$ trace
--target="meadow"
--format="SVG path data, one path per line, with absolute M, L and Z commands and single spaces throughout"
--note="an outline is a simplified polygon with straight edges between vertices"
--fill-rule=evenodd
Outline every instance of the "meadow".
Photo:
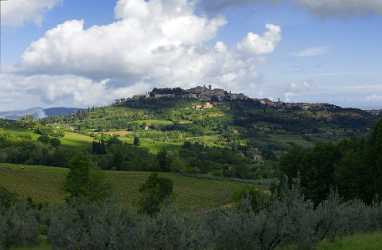
M 65 193 L 63 189 L 67 169 L 41 166 L 31 166 L 7 164 L 0 164 L 0 181 L 1 185 L 10 191 L 16 193 L 23 198 L 32 198 L 33 201 L 40 203 L 54 203 L 59 204 L 65 202 Z M 162 173 L 159 175 L 173 180 L 174 184 L 174 204 L 176 208 L 183 210 L 197 210 L 222 206 L 230 204 L 234 193 L 243 189 L 247 184 L 226 180 L 214 180 L 192 177 L 188 177 L 172 173 Z M 139 188 L 144 182 L 150 174 L 150 172 L 143 172 L 105 171 L 106 179 L 112 184 L 113 194 L 123 207 L 130 208 L 134 208 L 139 196 Z

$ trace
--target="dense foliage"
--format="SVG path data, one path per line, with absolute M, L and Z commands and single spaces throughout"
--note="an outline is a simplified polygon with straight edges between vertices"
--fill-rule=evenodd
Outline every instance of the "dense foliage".
M 73 153 L 73 150 L 68 148 L 62 147 L 59 139 L 55 137 L 50 137 L 46 135 L 41 135 L 37 141 L 32 139 L 32 137 L 27 135 L 19 135 L 19 136 L 8 133 L 0 133 L 0 162 L 14 163 L 21 164 L 44 165 L 64 167 L 68 165 L 68 161 Z
M 344 202 L 333 192 L 327 199 L 316 206 L 301 195 L 298 186 L 294 186 L 290 189 L 281 188 L 281 192 L 273 194 L 265 205 L 259 209 L 254 210 L 248 199 L 242 199 L 239 207 L 213 209 L 197 214 L 182 214 L 170 207 L 165 209 L 155 216 L 138 215 L 117 206 L 112 202 L 99 203 L 77 202 L 40 210 L 21 202 L 6 210 L 0 209 L 0 243 L 4 250 L 17 245 L 30 245 L 37 242 L 39 233 L 46 233 L 53 249 L 72 250 L 79 249 L 83 250 L 136 249 L 214 249 L 218 250 L 233 249 L 273 250 L 283 246 L 295 245 L 300 250 L 313 249 L 317 243 L 324 239 L 330 240 L 343 236 L 361 232 L 368 232 L 382 230 L 382 204 L 378 203 L 368 206 L 357 200 Z M 41 228 L 47 228 L 41 232 Z
M 320 144 L 312 148 L 305 149 L 301 148 L 294 148 L 282 158 L 280 163 L 281 169 L 289 178 L 300 178 L 303 191 L 307 198 L 311 199 L 316 203 L 318 203 L 326 198 L 329 194 L 331 190 L 337 190 L 341 196 L 348 200 L 358 198 L 369 204 L 382 197 L 382 121 L 380 121 L 370 135 L 366 138 L 345 140 L 339 143 Z
M 39 237 L 39 218 L 37 209 L 30 203 L 25 201 L 18 201 L 15 195 L 0 187 L 0 250 L 6 250 L 13 246 L 17 246 L 32 245 L 38 243 Z

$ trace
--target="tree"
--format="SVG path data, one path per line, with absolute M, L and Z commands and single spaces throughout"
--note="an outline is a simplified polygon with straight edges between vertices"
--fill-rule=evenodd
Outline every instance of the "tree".
M 342 197 L 347 200 L 356 199 L 360 199 L 368 204 L 372 204 L 376 199 L 381 200 L 382 196 L 382 121 L 380 121 L 373 130 L 369 137 L 365 138 L 345 140 L 337 144 L 319 144 L 310 149 L 298 148 L 294 148 L 281 159 L 280 163 L 281 171 L 291 179 L 299 178 L 302 190 L 306 198 L 310 199 L 317 204 L 328 196 L 332 190 L 337 190 Z
M 173 184 L 172 180 L 165 178 L 159 177 L 158 174 L 151 174 L 146 181 L 140 188 L 139 191 L 141 195 L 138 205 L 139 205 L 139 213 L 146 214 L 153 216 L 157 214 L 161 209 L 164 203 L 169 200 L 173 192 Z
M 45 135 L 42 135 L 38 137 L 38 141 L 42 143 L 47 144 L 51 141 L 50 140 L 49 136 L 44 134 Z
M 336 189 L 335 176 L 335 169 L 342 156 L 338 146 L 333 144 L 327 143 L 329 144 L 317 144 L 313 149 L 294 148 L 281 159 L 280 164 L 282 172 L 291 180 L 298 178 L 300 179 L 302 191 L 307 198 L 312 200 L 316 204 L 326 199 L 332 189 Z
M 364 153 L 364 161 L 365 161 L 364 165 L 367 166 L 367 175 L 363 176 L 368 184 L 367 189 L 369 191 L 369 195 L 365 201 L 368 202 L 372 202 L 373 199 L 377 198 L 382 199 L 382 120 L 377 123 L 370 137 L 367 142 L 366 149 Z
M 171 159 L 167 151 L 168 150 L 163 149 L 158 153 L 157 158 L 158 166 L 161 171 L 165 171 L 166 172 L 170 171 L 171 167 Z
M 135 146 L 139 146 L 140 145 L 140 141 L 139 137 L 135 136 L 134 139 L 133 143 Z
M 108 197 L 110 189 L 110 185 L 106 182 L 105 177 L 102 172 L 94 169 L 93 168 L 90 161 L 87 156 L 78 155 L 73 158 L 69 164 L 70 171 L 66 178 L 65 185 L 65 190 L 69 195 L 69 199 L 83 199 L 91 201 L 100 201 L 104 200 Z
M 61 143 L 60 139 L 56 138 L 51 138 L 49 142 L 53 147 L 58 147 L 62 144 Z
M 92 150 L 93 154 L 100 155 L 106 154 L 106 146 L 104 141 L 102 140 L 98 141 L 93 141 L 92 146 Z

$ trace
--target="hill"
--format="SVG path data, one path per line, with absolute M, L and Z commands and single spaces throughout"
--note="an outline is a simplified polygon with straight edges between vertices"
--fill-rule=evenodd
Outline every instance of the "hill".
M 265 99 L 254 99 L 247 96 L 209 87 L 198 87 L 186 90 L 177 88 L 154 89 L 145 95 L 117 100 L 113 105 L 78 111 L 70 116 L 55 116 L 38 120 L 26 119 L 16 122 L 2 121 L 0 133 L 0 162 L 65 167 L 75 153 L 82 152 L 88 154 L 99 168 L 106 170 L 149 171 L 168 171 L 192 174 L 206 174 L 212 176 L 248 179 L 274 178 L 277 174 L 277 161 L 282 154 L 294 145 L 309 147 L 321 142 L 333 142 L 345 138 L 362 136 L 372 128 L 378 119 L 378 115 L 361 110 L 344 108 L 329 104 L 287 103 Z
M 0 164 L 0 180 L 1 186 L 5 187 L 8 191 L 14 192 L 24 198 L 32 198 L 34 202 L 45 203 L 63 203 L 65 198 L 63 187 L 67 169 L 38 166 L 31 166 L 7 164 Z M 230 203 L 232 198 L 233 193 L 240 190 L 248 184 L 238 182 L 204 179 L 190 177 L 169 173 L 162 173 L 159 175 L 169 178 L 174 181 L 175 195 L 175 206 L 180 209 L 185 210 L 197 210 L 205 208 L 210 208 L 222 206 Z M 105 171 L 108 181 L 113 185 L 113 193 L 123 206 L 129 208 L 134 208 L 139 194 L 138 190 L 150 174 L 149 172 L 141 172 Z
M 251 158 L 265 159 L 284 151 L 292 144 L 304 146 L 310 146 L 317 142 L 338 140 L 350 136 L 356 136 L 366 133 L 376 122 L 378 115 L 358 109 L 343 108 L 329 104 L 292 103 L 276 102 L 266 99 L 254 99 L 241 94 L 235 94 L 222 89 L 213 89 L 209 87 L 198 87 L 187 90 L 177 88 L 154 89 L 146 95 L 138 96 L 118 100 L 111 106 L 90 109 L 78 112 L 74 116 L 63 118 L 52 118 L 45 120 L 49 125 L 59 125 L 76 132 L 94 136 L 101 133 L 119 136 L 127 141 L 131 141 L 135 137 L 139 137 L 144 146 L 155 152 L 164 147 L 177 148 L 185 142 L 197 142 L 210 146 L 237 148 L 241 146 L 251 146 Z
M 25 110 L 21 110 L 9 111 L 0 112 L 0 118 L 11 120 L 18 120 L 25 117 L 26 116 L 31 116 L 37 119 L 40 119 L 48 117 L 57 116 L 67 116 L 77 112 L 81 110 L 82 109 L 74 108 L 57 107 L 53 108 L 45 108 L 47 109 L 36 107 L 38 108 L 33 108 Z

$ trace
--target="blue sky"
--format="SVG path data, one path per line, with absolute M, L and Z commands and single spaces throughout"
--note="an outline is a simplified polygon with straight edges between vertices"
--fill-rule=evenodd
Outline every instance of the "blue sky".
M 382 108 L 382 72 L 381 67 L 382 45 L 382 3 L 378 0 L 359 1 L 355 0 L 322 0 L 323 5 L 313 3 L 309 0 L 286 0 L 273 4 L 265 0 L 218 0 L 207 3 L 190 3 L 185 0 L 119 0 L 120 17 L 114 13 L 118 1 L 110 0 L 91 1 L 87 0 L 27 0 L 40 2 L 25 14 L 25 8 L 17 9 L 25 0 L 10 0 L 16 6 L 4 6 L 2 34 L 3 71 L 0 77 L 0 85 L 4 87 L 0 94 L 0 110 L 27 108 L 34 106 L 84 106 L 108 104 L 115 98 L 144 92 L 153 87 L 175 86 L 188 87 L 207 82 L 217 87 L 227 88 L 256 97 L 266 97 L 294 102 L 328 102 L 344 106 L 367 108 Z M 70 20 L 84 20 L 84 27 L 79 23 L 69 23 Z M 178 25 L 179 17 L 186 21 L 183 28 Z M 215 49 L 218 42 L 224 45 L 222 50 Z M 256 39 L 251 41 L 249 33 L 256 35 Z M 57 30 L 51 35 L 45 34 L 52 29 Z M 25 20 L 17 19 L 17 15 L 25 16 Z M 61 30 L 55 27 L 66 24 Z M 180 12 L 173 12 L 177 8 L 182 8 Z M 162 7 L 160 12 L 155 8 Z M 20 103 L 20 98 L 26 101 Z

